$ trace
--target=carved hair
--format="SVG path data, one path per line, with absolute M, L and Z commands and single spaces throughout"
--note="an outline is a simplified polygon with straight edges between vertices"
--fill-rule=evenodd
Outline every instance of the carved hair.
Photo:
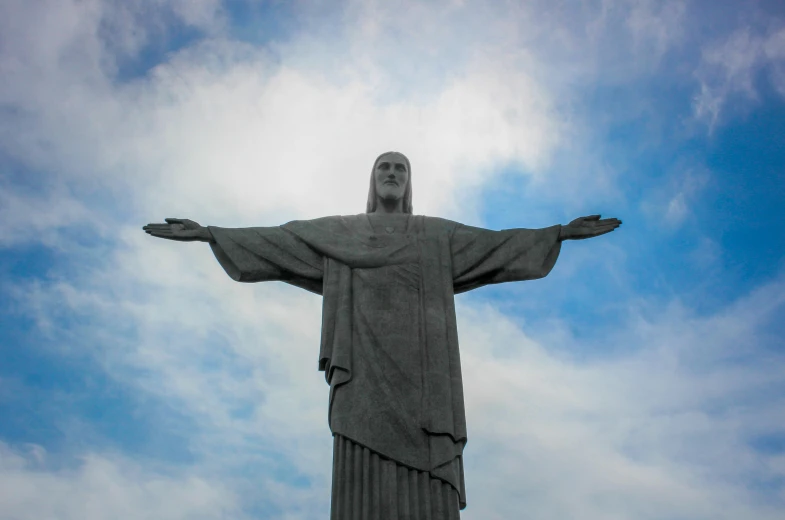
M 412 192 L 411 169 L 409 160 L 403 153 L 391 151 L 392 152 L 386 152 L 378 156 L 373 165 L 370 181 L 370 186 L 366 210 L 366 213 L 373 213 L 377 207 L 377 199 L 375 177 L 375 171 L 382 157 L 391 154 L 396 154 L 403 157 L 407 170 L 407 176 L 408 180 L 404 191 L 403 200 L 403 212 L 409 214 L 413 214 L 412 199 Z

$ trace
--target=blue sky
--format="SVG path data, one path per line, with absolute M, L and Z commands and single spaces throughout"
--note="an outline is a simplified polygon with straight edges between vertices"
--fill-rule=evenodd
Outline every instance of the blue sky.
M 322 519 L 329 506 L 331 443 L 326 417 L 327 385 L 316 369 L 321 299 L 283 284 L 236 284 L 224 275 L 206 246 L 155 241 L 140 231 L 142 224 L 176 215 L 219 226 L 275 225 L 294 219 L 362 212 L 370 164 L 381 151 L 397 148 L 413 161 L 414 211 L 495 229 L 546 226 L 597 213 L 623 219 L 620 230 L 596 240 L 566 243 L 554 271 L 544 280 L 485 288 L 457 297 L 469 434 L 466 456 L 468 506 L 462 518 L 605 519 L 776 519 L 785 508 L 785 328 L 785 235 L 780 228 L 785 193 L 785 10 L 778 1 L 575 0 L 568 2 L 335 2 L 12 0 L 0 9 L 0 237 L 0 518 Z

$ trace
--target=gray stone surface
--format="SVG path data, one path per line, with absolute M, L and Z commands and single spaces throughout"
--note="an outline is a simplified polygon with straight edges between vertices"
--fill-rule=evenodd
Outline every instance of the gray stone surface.
M 333 433 L 404 469 L 417 470 L 456 489 L 461 510 L 466 504 L 462 456 L 466 438 L 463 391 L 453 295 L 490 284 L 544 278 L 554 266 L 563 240 L 585 239 L 611 232 L 622 223 L 617 219 L 600 219 L 599 215 L 577 218 L 567 225 L 536 229 L 486 230 L 435 217 L 413 215 L 410 161 L 400 153 L 390 152 L 377 157 L 372 170 L 366 213 L 290 222 L 282 226 L 241 228 L 204 227 L 188 219 L 166 219 L 166 223 L 145 225 L 144 230 L 152 236 L 174 240 L 209 242 L 217 260 L 231 278 L 239 282 L 283 281 L 323 296 L 323 318 L 319 365 L 330 387 L 328 423 Z M 348 513 L 333 513 L 333 520 L 353 517 Z M 388 509 L 380 517 L 398 518 Z M 342 480 L 352 470 L 343 467 Z

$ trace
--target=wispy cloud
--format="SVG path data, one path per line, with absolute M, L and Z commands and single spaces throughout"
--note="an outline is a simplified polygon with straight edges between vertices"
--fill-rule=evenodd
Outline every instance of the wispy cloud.
M 643 212 L 653 221 L 660 222 L 672 230 L 680 227 L 692 214 L 692 206 L 699 198 L 702 192 L 711 181 L 711 174 L 702 165 L 685 163 L 675 166 L 673 171 L 662 180 L 642 202 Z
M 591 88 L 637 84 L 654 75 L 687 35 L 688 12 L 681 2 L 617 1 L 507 5 L 493 2 L 350 2 L 330 11 L 330 25 L 307 2 L 295 11 L 300 29 L 262 46 L 232 38 L 230 14 L 221 2 L 5 2 L 0 9 L 0 72 L 10 80 L 0 85 L 0 147 L 6 158 L 0 202 L 0 245 L 6 248 L 40 242 L 65 252 L 66 261 L 53 267 L 45 279 L 7 281 L 2 287 L 17 311 L 34 320 L 35 347 L 44 353 L 87 356 L 116 384 L 188 419 L 161 423 L 184 441 L 194 461 L 178 466 L 121 455 L 123 439 L 104 439 L 116 452 L 66 443 L 83 462 L 63 470 L 40 448 L 0 445 L 0 507 L 23 519 L 60 513 L 63 518 L 242 518 L 242 513 L 267 518 L 321 518 L 329 505 L 331 446 L 326 420 L 327 387 L 316 369 L 321 299 L 280 284 L 236 285 L 223 274 L 205 245 L 156 241 L 139 230 L 145 222 L 176 215 L 224 226 L 275 225 L 289 219 L 362 211 L 371 161 L 381 151 L 398 148 L 412 158 L 416 211 L 481 224 L 481 191 L 511 163 L 513 173 L 546 185 L 561 196 L 559 212 L 579 211 L 589 198 L 625 202 L 617 170 L 606 162 L 593 134 L 607 128 L 612 115 L 591 117 L 581 105 Z M 619 246 L 567 251 L 549 282 L 560 291 L 574 290 L 586 264 L 603 265 L 600 278 L 621 287 L 614 334 L 600 342 L 570 330 L 568 311 L 557 310 L 547 323 L 529 323 L 467 298 L 459 313 L 470 439 L 466 454 L 469 503 L 464 518 L 582 518 L 774 518 L 783 499 L 784 458 L 780 452 L 763 453 L 750 444 L 758 436 L 781 434 L 783 380 L 768 328 L 783 309 L 781 278 L 745 292 L 743 297 L 702 316 L 676 297 L 647 298 L 634 293 Z M 732 93 L 755 91 L 751 75 L 762 59 L 780 60 L 781 31 L 764 36 L 740 32 L 724 47 L 707 47 L 698 77 L 710 95 L 695 105 L 699 117 L 716 117 Z M 687 221 L 708 177 L 697 162 L 675 172 L 656 194 L 633 199 L 677 228 Z M 171 53 L 127 82 L 119 77 L 124 60 L 143 60 L 143 49 L 164 37 L 168 18 L 199 30 L 204 37 Z M 70 242 L 75 228 L 102 241 L 99 252 Z M 44 179 L 46 190 L 32 190 L 13 180 L 34 171 Z M 523 216 L 517 204 L 493 210 Z M 527 305 L 547 306 L 557 299 L 548 295 Z M 704 243 L 710 257 L 723 254 Z
M 781 22 L 762 33 L 749 26 L 743 26 L 730 35 L 705 47 L 702 54 L 702 60 L 696 74 L 700 82 L 700 91 L 694 102 L 694 109 L 696 117 L 707 122 L 711 131 L 719 122 L 721 114 L 727 111 L 733 114 L 752 102 L 758 101 L 759 97 L 758 81 L 762 75 L 767 78 L 781 95 L 785 96 L 785 26 Z
M 48 455 L 40 446 L 31 445 L 15 448 L 0 442 L 0 506 L 3 518 L 45 518 L 97 520 L 108 518 L 128 519 L 151 518 L 166 520 L 187 519 L 246 518 L 239 509 L 237 495 L 221 482 L 198 477 L 183 471 L 153 471 L 117 454 L 86 454 L 75 467 L 52 470 Z
M 620 321 L 618 331 L 597 345 L 578 339 L 567 329 L 529 323 L 525 334 L 516 320 L 488 307 L 461 305 L 459 315 L 470 440 L 467 450 L 467 478 L 472 501 L 465 518 L 503 518 L 523 509 L 538 518 L 632 516 L 657 519 L 685 513 L 692 518 L 776 518 L 779 505 L 768 488 L 782 489 L 782 454 L 756 451 L 752 443 L 757 437 L 784 434 L 779 416 L 785 383 L 779 367 L 783 361 L 765 331 L 785 305 L 782 281 L 775 281 L 711 315 L 699 317 L 675 301 L 660 311 L 658 302 L 640 306 Z M 93 282 L 58 283 L 30 295 L 43 315 L 70 313 L 89 319 L 82 328 L 67 324 L 69 338 L 104 361 L 107 372 L 139 392 L 164 399 L 196 421 L 188 436 L 201 470 L 226 479 L 240 469 L 260 476 L 281 466 L 311 481 L 305 488 L 284 477 L 257 482 L 259 496 L 297 496 L 297 501 L 278 502 L 289 510 L 317 512 L 328 500 L 330 457 L 325 405 L 327 387 L 315 369 L 319 316 L 319 299 L 275 284 L 254 288 L 225 280 L 205 250 L 190 259 L 165 246 L 118 252 L 118 261 L 88 276 Z M 120 343 L 105 341 L 120 334 L 115 324 L 121 321 L 138 332 L 138 338 Z M 608 352 L 608 347 L 617 354 L 573 358 L 567 353 L 587 349 Z M 126 279 L 107 299 L 102 280 Z M 165 269 L 151 272 L 138 267 L 156 261 Z
M 460 312 L 464 371 L 471 441 L 467 449 L 467 481 L 477 497 L 466 518 L 507 518 L 521 510 L 536 518 L 669 518 L 677 515 L 692 518 L 777 518 L 782 506 L 783 479 L 782 454 L 755 451 L 751 441 L 760 436 L 785 434 L 780 418 L 785 380 L 781 373 L 782 356 L 769 349 L 776 345 L 763 339 L 764 324 L 779 317 L 784 305 L 781 279 L 750 294 L 714 315 L 699 318 L 674 302 L 659 315 L 632 312 L 616 334 L 595 346 L 570 336 L 556 335 L 575 343 L 573 351 L 600 348 L 604 353 L 611 342 L 617 355 L 599 357 L 587 363 L 551 354 L 564 346 L 551 341 L 539 342 L 522 332 L 512 320 L 491 309 L 464 309 Z M 500 344 L 505 346 L 503 356 L 493 352 Z

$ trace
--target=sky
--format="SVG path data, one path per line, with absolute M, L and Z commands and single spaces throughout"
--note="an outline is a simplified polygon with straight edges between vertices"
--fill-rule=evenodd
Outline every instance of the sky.
M 226 276 L 205 244 L 156 240 L 140 227 L 173 216 L 224 227 L 273 226 L 293 220 L 364 212 L 369 169 L 378 153 L 398 149 L 411 159 L 414 212 L 492 229 L 545 227 L 595 213 L 624 220 L 621 229 L 596 239 L 565 243 L 553 272 L 542 280 L 485 287 L 456 297 L 469 439 L 465 451 L 467 520 L 782 520 L 785 509 L 785 290 L 785 4 L 776 0 L 450 0 L 292 0 L 5 0 L 0 3 L 0 389 L 0 520 L 249 519 L 307 520 L 325 518 L 329 509 L 332 440 L 327 423 L 328 388 L 318 367 L 321 297 L 281 283 L 237 284 Z

